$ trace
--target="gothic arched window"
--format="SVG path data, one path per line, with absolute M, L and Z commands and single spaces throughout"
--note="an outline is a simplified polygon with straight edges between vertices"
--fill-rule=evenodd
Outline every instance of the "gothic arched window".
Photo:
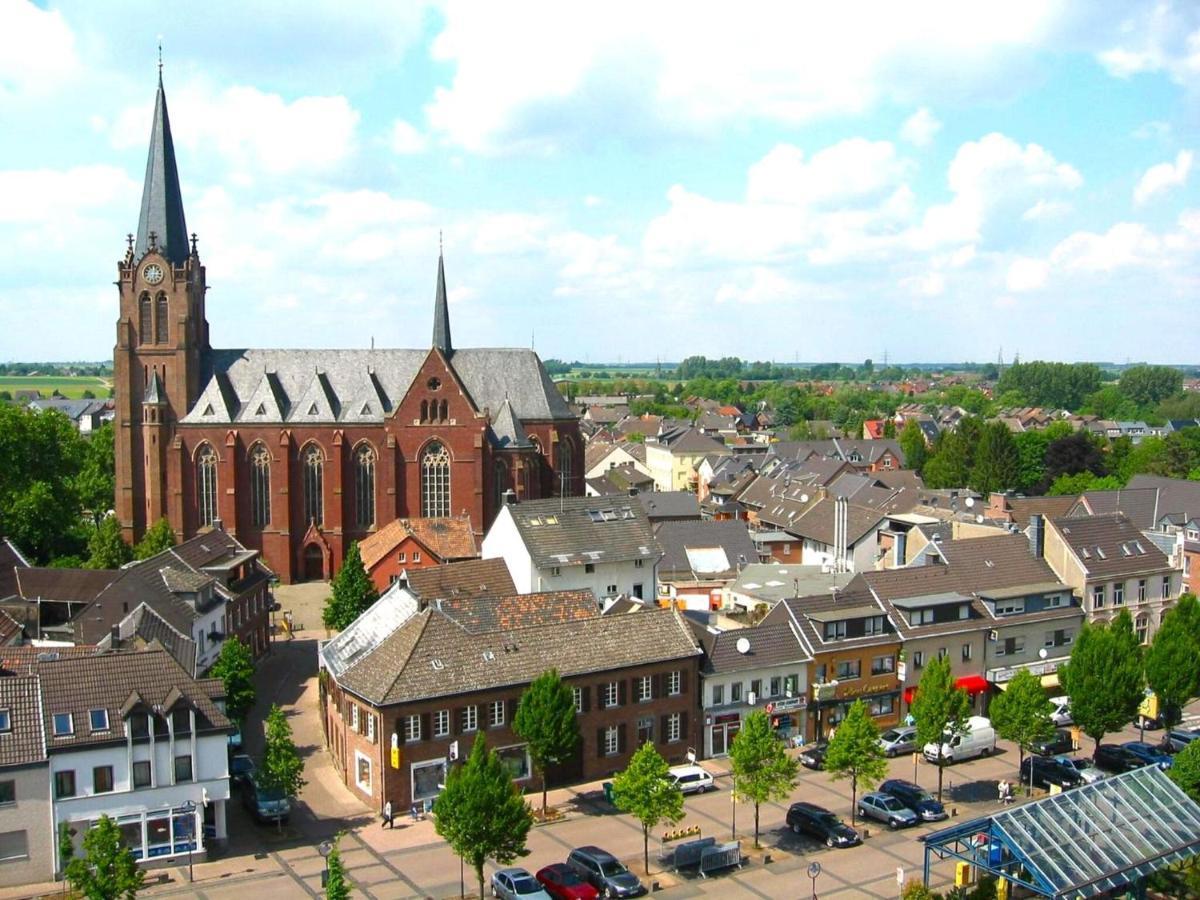
M 438 421 L 444 422 L 448 421 L 448 404 L 446 400 L 440 400 Z
M 169 320 L 168 315 L 168 302 L 164 293 L 157 294 L 155 314 L 156 332 L 155 343 L 168 343 Z
M 356 524 L 361 528 L 369 528 L 375 524 L 375 476 L 376 454 L 371 445 L 363 444 L 356 449 L 354 460 L 355 473 Z
M 450 455 L 444 445 L 435 441 L 428 445 L 422 457 L 421 476 L 422 517 L 445 517 L 450 515 Z
M 510 488 L 508 467 L 503 460 L 496 460 L 494 468 L 494 497 L 495 507 L 498 511 L 504 502 L 504 493 Z
M 302 466 L 304 513 L 305 521 L 319 526 L 323 525 L 323 453 L 317 445 L 309 445 L 304 451 L 302 457 Z
M 218 489 L 217 454 L 209 444 L 204 444 L 197 453 L 196 464 L 197 504 L 200 528 L 211 526 L 218 517 L 217 501 Z
M 138 337 L 141 344 L 145 344 L 150 342 L 152 333 L 152 309 L 150 296 L 147 294 L 142 294 L 139 301 Z
M 557 447 L 557 457 L 556 488 L 564 495 L 569 492 L 573 477 L 574 452 L 572 442 L 568 439 L 562 438 Z
M 249 455 L 250 468 L 249 475 L 250 484 L 251 518 L 252 525 L 259 527 L 269 525 L 271 520 L 270 497 L 270 453 L 262 443 L 253 445 Z

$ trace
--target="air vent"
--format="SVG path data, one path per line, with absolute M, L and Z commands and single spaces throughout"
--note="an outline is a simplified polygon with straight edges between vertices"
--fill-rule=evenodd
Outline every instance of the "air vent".
M 432 668 L 435 670 L 440 671 L 444 669 L 444 663 L 440 659 L 436 658 L 431 661 Z

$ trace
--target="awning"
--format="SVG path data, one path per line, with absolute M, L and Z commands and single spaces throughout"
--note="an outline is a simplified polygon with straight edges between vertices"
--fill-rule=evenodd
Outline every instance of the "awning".
M 1058 688 L 1060 685 L 1058 672 L 1041 676 L 1040 680 L 1043 688 Z
M 905 687 L 903 693 L 903 699 L 906 704 L 911 704 L 912 701 L 917 692 L 917 688 L 915 687 Z
M 974 674 L 961 677 L 956 680 L 955 686 L 966 690 L 969 694 L 974 695 L 986 692 L 989 688 L 989 682 L 981 675 Z

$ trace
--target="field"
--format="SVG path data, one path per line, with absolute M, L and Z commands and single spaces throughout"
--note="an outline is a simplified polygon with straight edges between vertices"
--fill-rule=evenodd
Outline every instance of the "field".
M 0 391 L 6 391 L 15 396 L 17 390 L 39 390 L 44 397 L 48 397 L 56 390 L 65 397 L 79 399 L 85 390 L 90 390 L 98 399 L 106 398 L 111 385 L 110 381 L 102 378 L 90 376 L 0 376 Z

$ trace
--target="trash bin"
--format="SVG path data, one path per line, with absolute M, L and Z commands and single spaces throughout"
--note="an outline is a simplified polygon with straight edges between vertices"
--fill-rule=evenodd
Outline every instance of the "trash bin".
M 612 782 L 603 782 L 602 786 L 605 800 L 610 804 L 614 804 L 613 791 L 613 786 Z

